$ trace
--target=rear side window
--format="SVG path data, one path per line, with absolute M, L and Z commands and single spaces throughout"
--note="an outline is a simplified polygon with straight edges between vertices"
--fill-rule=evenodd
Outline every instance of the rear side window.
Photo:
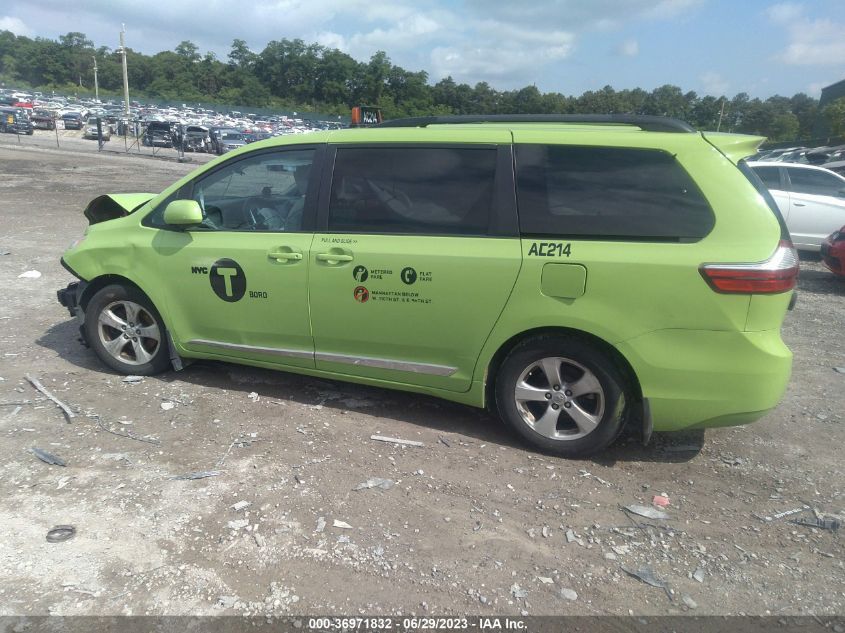
M 695 240 L 706 236 L 714 226 L 713 212 L 700 190 L 671 154 L 659 150 L 595 147 L 526 145 L 516 147 L 517 185 L 520 231 L 523 235 L 542 236 L 574 236 L 597 239 L 675 240 Z
M 827 173 L 813 169 L 804 169 L 788 168 L 787 170 L 791 184 L 790 190 L 795 192 L 815 195 L 838 196 L 845 188 L 845 182 L 833 174 Z
M 754 167 L 753 170 L 768 189 L 773 189 L 778 190 L 782 189 L 780 177 L 780 168 L 775 166 L 770 166 L 764 167 L 760 166 L 758 167 Z
M 329 207 L 328 229 L 333 232 L 408 233 L 451 235 L 486 235 L 491 219 L 497 152 L 495 148 L 342 148 L 337 149 Z

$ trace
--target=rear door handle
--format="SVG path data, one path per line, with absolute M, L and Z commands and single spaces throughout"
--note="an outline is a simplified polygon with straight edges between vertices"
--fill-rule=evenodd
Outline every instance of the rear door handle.
M 802 207 L 806 206 L 806 203 L 794 202 L 793 203 L 794 206 Z
M 291 252 L 276 251 L 268 253 L 268 257 L 275 260 L 280 261 L 298 261 L 303 259 L 302 253 L 298 252 Z
M 319 253 L 315 256 L 318 261 L 331 262 L 348 262 L 353 261 L 354 257 L 351 255 L 331 253 Z

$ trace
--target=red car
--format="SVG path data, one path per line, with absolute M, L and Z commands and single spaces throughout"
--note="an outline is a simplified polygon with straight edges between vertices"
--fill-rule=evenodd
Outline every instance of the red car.
M 823 262 L 827 268 L 831 270 L 834 274 L 845 277 L 845 225 L 840 230 L 833 233 L 826 238 L 821 245 L 820 251 Z

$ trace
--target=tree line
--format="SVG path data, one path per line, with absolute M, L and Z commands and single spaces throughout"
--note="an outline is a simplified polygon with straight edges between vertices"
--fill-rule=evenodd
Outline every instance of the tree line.
M 386 118 L 444 114 L 613 113 L 660 115 L 681 118 L 699 129 L 728 131 L 763 135 L 773 141 L 811 138 L 819 107 L 818 100 L 800 92 L 791 97 L 775 95 L 764 100 L 740 93 L 732 97 L 703 95 L 668 84 L 649 91 L 637 88 L 617 90 L 609 86 L 575 96 L 541 91 L 535 86 L 499 92 L 484 81 L 471 86 L 447 77 L 431 85 L 426 71 L 410 71 L 393 64 L 385 52 L 379 51 L 364 63 L 341 51 L 298 39 L 270 41 L 260 53 L 251 51 L 244 40 L 234 39 L 226 60 L 221 62 L 212 51 L 202 54 L 195 44 L 184 40 L 173 50 L 147 55 L 127 49 L 130 94 L 137 98 L 189 103 L 200 102 L 249 107 L 313 111 L 347 115 L 352 105 L 380 106 Z M 98 47 L 81 32 L 71 32 L 56 39 L 19 37 L 8 31 L 0 31 L 0 82 L 9 87 L 21 87 L 81 95 L 93 95 L 93 64 L 96 57 L 101 95 L 122 95 L 122 72 L 120 54 L 105 46 Z M 821 113 L 829 120 L 834 134 L 845 132 L 845 101 L 839 100 Z

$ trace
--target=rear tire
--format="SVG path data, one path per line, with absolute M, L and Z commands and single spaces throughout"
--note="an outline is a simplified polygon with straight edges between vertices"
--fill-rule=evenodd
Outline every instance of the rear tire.
M 89 301 L 85 311 L 85 334 L 90 345 L 102 362 L 119 373 L 139 375 L 153 375 L 163 371 L 169 366 L 169 359 L 166 329 L 157 310 L 145 295 L 135 288 L 114 284 L 102 288 Z
M 555 335 L 530 338 L 516 346 L 507 356 L 500 367 L 496 377 L 495 396 L 499 416 L 527 442 L 543 451 L 570 458 L 581 457 L 601 451 L 615 441 L 623 429 L 633 402 L 633 391 L 628 384 L 622 371 L 605 351 L 586 340 L 572 336 Z

